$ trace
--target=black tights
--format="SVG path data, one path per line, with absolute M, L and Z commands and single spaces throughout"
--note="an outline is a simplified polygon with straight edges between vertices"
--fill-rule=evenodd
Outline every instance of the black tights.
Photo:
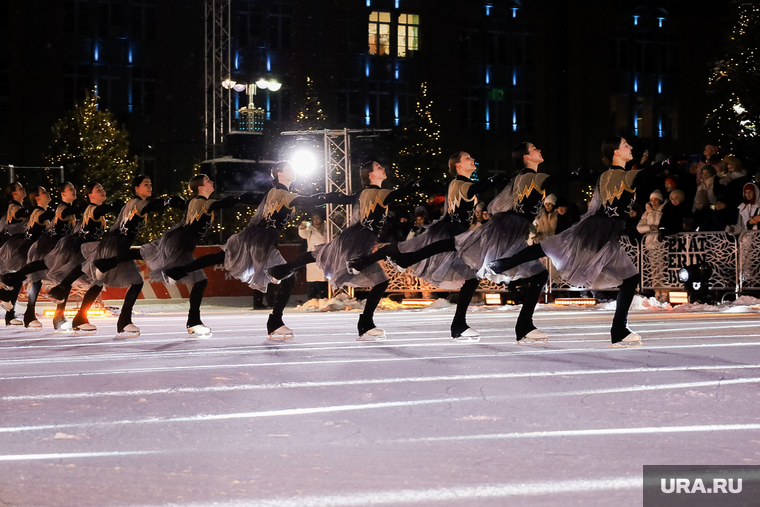
M 180 268 L 188 273 L 201 269 L 219 264 L 223 264 L 225 259 L 225 252 L 223 251 L 205 255 L 197 258 L 188 264 L 178 267 Z
M 511 257 L 507 257 L 493 261 L 489 265 L 493 271 L 500 273 L 511 269 L 521 264 L 534 260 L 539 259 L 546 256 L 540 244 L 534 244 L 521 250 Z
M 269 334 L 285 324 L 282 319 L 284 309 L 288 302 L 296 281 L 296 276 L 294 275 L 281 281 L 274 299 L 273 308 L 267 323 L 267 329 Z
M 87 313 L 92 305 L 97 299 L 103 287 L 100 285 L 92 285 L 88 290 L 84 296 L 80 307 L 72 322 L 72 326 L 75 328 L 80 325 L 86 323 L 90 323 L 87 317 Z
M 374 313 L 378 305 L 389 285 L 389 281 L 387 280 L 372 287 L 371 291 L 365 301 L 365 306 L 358 323 L 358 332 L 360 336 L 372 329 L 376 327 L 373 321 Z
M 28 299 L 26 310 L 24 314 L 24 325 L 26 326 L 33 321 L 36 320 L 36 302 L 42 285 L 42 281 L 40 280 L 31 283 L 28 287 L 27 295 Z
M 526 280 L 529 284 L 522 298 L 522 307 L 517 320 L 515 328 L 516 338 L 518 341 L 524 338 L 530 332 L 536 328 L 533 322 L 534 311 L 545 285 L 548 280 L 549 275 L 547 270 L 544 270 L 539 273 L 530 277 Z
M 627 335 L 631 333 L 627 326 L 628 313 L 639 281 L 639 275 L 638 274 L 624 280 L 618 291 L 616 303 L 616 308 L 612 323 L 611 334 L 611 339 L 612 343 L 617 343 L 622 341 Z
M 143 287 L 143 282 L 132 284 L 128 289 L 117 323 L 117 330 L 120 334 L 128 324 L 132 324 L 132 313 L 133 307 Z
M 459 337 L 463 332 L 469 328 L 466 322 L 466 312 L 474 294 L 479 284 L 479 279 L 473 278 L 465 281 L 459 293 L 455 315 L 451 325 L 451 334 L 453 338 Z
M 188 313 L 188 317 L 186 327 L 190 328 L 196 325 L 203 325 L 200 316 L 200 308 L 205 290 L 209 281 L 205 279 L 193 284 L 189 298 L 189 303 L 190 307 Z

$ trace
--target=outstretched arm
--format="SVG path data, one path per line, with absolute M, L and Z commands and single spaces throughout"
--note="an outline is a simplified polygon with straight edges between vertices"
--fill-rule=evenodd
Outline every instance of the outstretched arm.
M 217 210 L 224 209 L 240 204 L 243 204 L 251 206 L 256 206 L 261 202 L 266 194 L 264 193 L 247 193 L 237 196 L 229 196 L 219 200 L 214 201 L 209 207 L 209 211 L 213 212 Z
M 120 200 L 117 200 L 110 203 L 105 203 L 101 205 L 97 206 L 93 212 L 93 218 L 98 219 L 108 214 L 117 214 L 121 209 L 124 205 L 124 202 Z
M 187 206 L 185 200 L 177 196 L 173 196 L 169 197 L 156 199 L 150 202 L 142 208 L 142 214 L 151 213 L 160 213 L 164 211 L 169 207 L 179 209 L 183 209 Z
M 487 189 L 495 187 L 501 189 L 508 180 L 507 176 L 504 174 L 497 174 L 484 180 L 476 182 L 469 186 L 467 193 L 467 198 L 469 199 L 481 192 Z
M 356 201 L 358 194 L 349 195 L 338 192 L 331 192 L 329 193 L 321 193 L 308 196 L 301 196 L 296 198 L 291 201 L 291 205 L 302 206 L 315 206 L 327 204 L 351 204 Z
M 434 181 L 426 178 L 422 178 L 408 183 L 401 187 L 390 192 L 385 198 L 383 204 L 387 205 L 389 203 L 407 196 L 419 191 L 423 191 L 434 184 Z

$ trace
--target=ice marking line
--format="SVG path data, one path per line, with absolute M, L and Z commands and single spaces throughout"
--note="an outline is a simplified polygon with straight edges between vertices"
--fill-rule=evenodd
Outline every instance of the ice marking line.
M 661 427 L 616 428 L 573 430 L 565 430 L 519 433 L 492 434 L 457 436 L 404 439 L 392 440 L 394 442 L 422 442 L 488 440 L 556 437 L 585 436 L 606 436 L 625 435 L 671 433 L 705 432 L 732 431 L 760 430 L 760 424 L 751 424 L 715 425 L 704 425 Z
M 15 433 L 29 431 L 83 427 L 99 427 L 119 425 L 129 425 L 163 423 L 194 422 L 201 422 L 219 420 L 246 419 L 326 413 L 343 412 L 401 407 L 408 407 L 424 405 L 443 404 L 466 401 L 482 400 L 482 397 L 462 397 L 458 398 L 434 399 L 397 402 L 387 402 L 370 404 L 346 405 L 274 410 L 268 411 L 219 414 L 200 414 L 191 416 L 173 417 L 155 417 L 142 419 L 95 422 L 69 423 L 14 427 L 0 427 L 0 433 Z
M 418 503 L 429 504 L 434 502 L 457 501 L 459 505 L 477 505 L 472 502 L 478 499 L 501 498 L 520 496 L 541 496 L 574 493 L 588 493 L 617 490 L 640 489 L 644 486 L 640 477 L 610 477 L 597 479 L 586 479 L 524 483 L 509 483 L 441 488 L 369 491 L 332 495 L 300 495 L 289 498 L 259 498 L 210 502 L 182 503 L 181 507 L 249 507 L 253 505 L 272 507 L 339 507 L 385 505 L 395 506 Z M 180 507 L 179 503 L 162 504 L 163 507 Z M 155 507 L 144 505 L 140 507 Z
M 644 352 L 655 350 L 680 349 L 684 348 L 693 349 L 719 347 L 723 349 L 730 347 L 760 346 L 760 342 L 738 342 L 695 345 L 667 345 L 648 348 L 644 347 L 628 351 L 607 348 L 559 349 L 544 350 L 540 349 L 527 350 L 523 349 L 510 352 L 493 352 L 485 354 L 467 354 L 409 357 L 395 357 L 327 360 L 301 361 L 293 361 L 270 363 L 207 364 L 203 365 L 118 369 L 103 371 L 81 371 L 74 373 L 46 374 L 24 374 L 0 377 L 0 381 L 6 380 L 60 378 L 96 376 L 162 372 L 177 372 L 208 369 L 221 370 L 262 367 L 317 366 L 321 365 L 375 363 L 414 361 L 443 360 L 453 360 L 467 358 L 499 358 L 517 356 L 603 353 L 610 354 Z M 137 357 L 142 360 L 146 359 L 151 353 L 145 353 Z M 455 348 L 461 348 L 460 344 Z
M 115 391 L 6 396 L 0 397 L 0 401 L 33 401 L 78 399 L 108 397 L 121 397 L 154 395 L 195 394 L 214 392 L 225 392 L 298 388 L 313 388 L 387 384 L 410 383 L 508 379 L 609 374 L 660 373 L 679 371 L 734 370 L 760 369 L 760 364 L 751 365 L 656 367 L 613 369 L 526 372 L 522 373 L 503 373 L 489 374 L 365 379 L 333 381 L 288 382 L 273 384 L 254 384 L 202 387 L 182 387 L 158 389 L 146 389 Z M 733 379 L 719 379 L 707 381 L 633 386 L 606 389 L 532 394 L 529 396 L 560 396 L 601 394 L 623 392 L 635 392 L 652 390 L 675 389 L 743 384 L 760 382 L 760 377 Z
M 101 452 L 79 453 L 36 454 L 6 455 L 0 455 L 0 461 L 16 461 L 39 460 L 68 459 L 77 458 L 105 457 L 120 456 L 139 455 L 154 454 L 159 452 L 157 451 L 120 451 L 118 452 Z
M 415 348 L 450 347 L 459 348 L 462 344 L 455 343 L 449 339 L 441 339 L 431 343 L 395 343 L 391 340 L 382 343 L 322 346 L 310 346 L 310 344 L 287 344 L 274 347 L 270 344 L 263 346 L 233 346 L 217 348 L 156 352 L 147 351 L 125 352 L 114 354 L 94 354 L 85 356 L 47 357 L 38 357 L 0 360 L 0 365 L 38 364 L 89 362 L 106 362 L 138 358 L 142 361 L 154 359 L 218 355 L 237 355 L 241 352 L 252 355 L 267 355 L 275 351 L 279 354 L 290 352 L 314 352 L 338 350 L 347 350 Z M 515 352 L 520 354 L 533 353 L 561 353 L 603 351 L 610 352 L 609 348 L 595 349 L 594 345 L 600 343 L 610 343 L 605 340 L 550 340 L 548 344 L 571 343 L 587 344 L 588 348 L 569 350 L 543 349 L 539 350 Z M 748 346 L 760 346 L 760 342 L 746 342 L 726 343 L 720 342 L 683 345 L 657 345 L 656 349 L 677 348 Z M 698 337 L 681 337 L 665 339 L 657 338 L 648 340 L 644 336 L 644 342 L 650 345 L 650 350 L 653 343 L 686 339 L 695 340 L 715 340 L 723 337 L 737 339 L 736 334 Z M 493 342 L 484 341 L 477 345 L 469 345 L 474 349 L 483 345 L 512 347 L 516 343 L 511 340 Z M 744 334 L 741 338 L 760 337 L 760 334 Z M 135 342 L 126 341 L 122 343 L 134 346 Z M 589 336 L 594 333 L 587 333 L 582 336 Z M 613 350 L 615 354 L 620 350 Z M 154 345 L 157 342 L 148 342 Z M 338 342 L 326 342 L 332 344 Z

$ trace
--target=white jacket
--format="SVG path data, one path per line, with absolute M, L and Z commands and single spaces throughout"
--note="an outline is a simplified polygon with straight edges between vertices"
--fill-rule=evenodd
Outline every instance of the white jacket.
M 739 211 L 739 215 L 736 227 L 736 231 L 745 230 L 760 230 L 759 224 L 749 225 L 748 222 L 751 217 L 760 215 L 760 204 L 757 202 L 760 201 L 760 190 L 757 185 L 754 185 L 755 193 L 755 202 L 752 204 L 743 203 L 738 206 Z
M 325 236 L 312 226 L 308 226 L 302 229 L 299 226 L 298 231 L 300 237 L 307 240 L 307 251 L 314 251 L 316 246 L 327 242 Z M 311 263 L 306 265 L 306 276 L 307 282 L 323 281 L 325 280 L 323 271 L 314 263 Z
M 652 226 L 659 226 L 662 215 L 662 210 L 665 204 L 662 204 L 656 208 L 652 207 L 650 203 L 647 203 L 645 207 L 646 209 L 642 215 L 637 227 L 638 233 L 644 234 L 657 231 L 652 231 Z

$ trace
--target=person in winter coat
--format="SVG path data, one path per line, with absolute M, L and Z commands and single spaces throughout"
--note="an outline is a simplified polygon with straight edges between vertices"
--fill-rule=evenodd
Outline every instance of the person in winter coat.
M 760 230 L 760 205 L 758 202 L 758 196 L 760 196 L 760 190 L 756 184 L 752 183 L 746 183 L 743 188 L 743 202 L 738 206 L 739 212 L 739 216 L 736 225 L 725 229 L 729 232 L 737 234 L 745 230 Z
M 639 221 L 637 228 L 638 232 L 645 236 L 645 242 L 649 242 L 657 239 L 664 203 L 663 195 L 659 190 L 655 190 L 650 195 L 650 202 L 646 204 L 645 210 Z

